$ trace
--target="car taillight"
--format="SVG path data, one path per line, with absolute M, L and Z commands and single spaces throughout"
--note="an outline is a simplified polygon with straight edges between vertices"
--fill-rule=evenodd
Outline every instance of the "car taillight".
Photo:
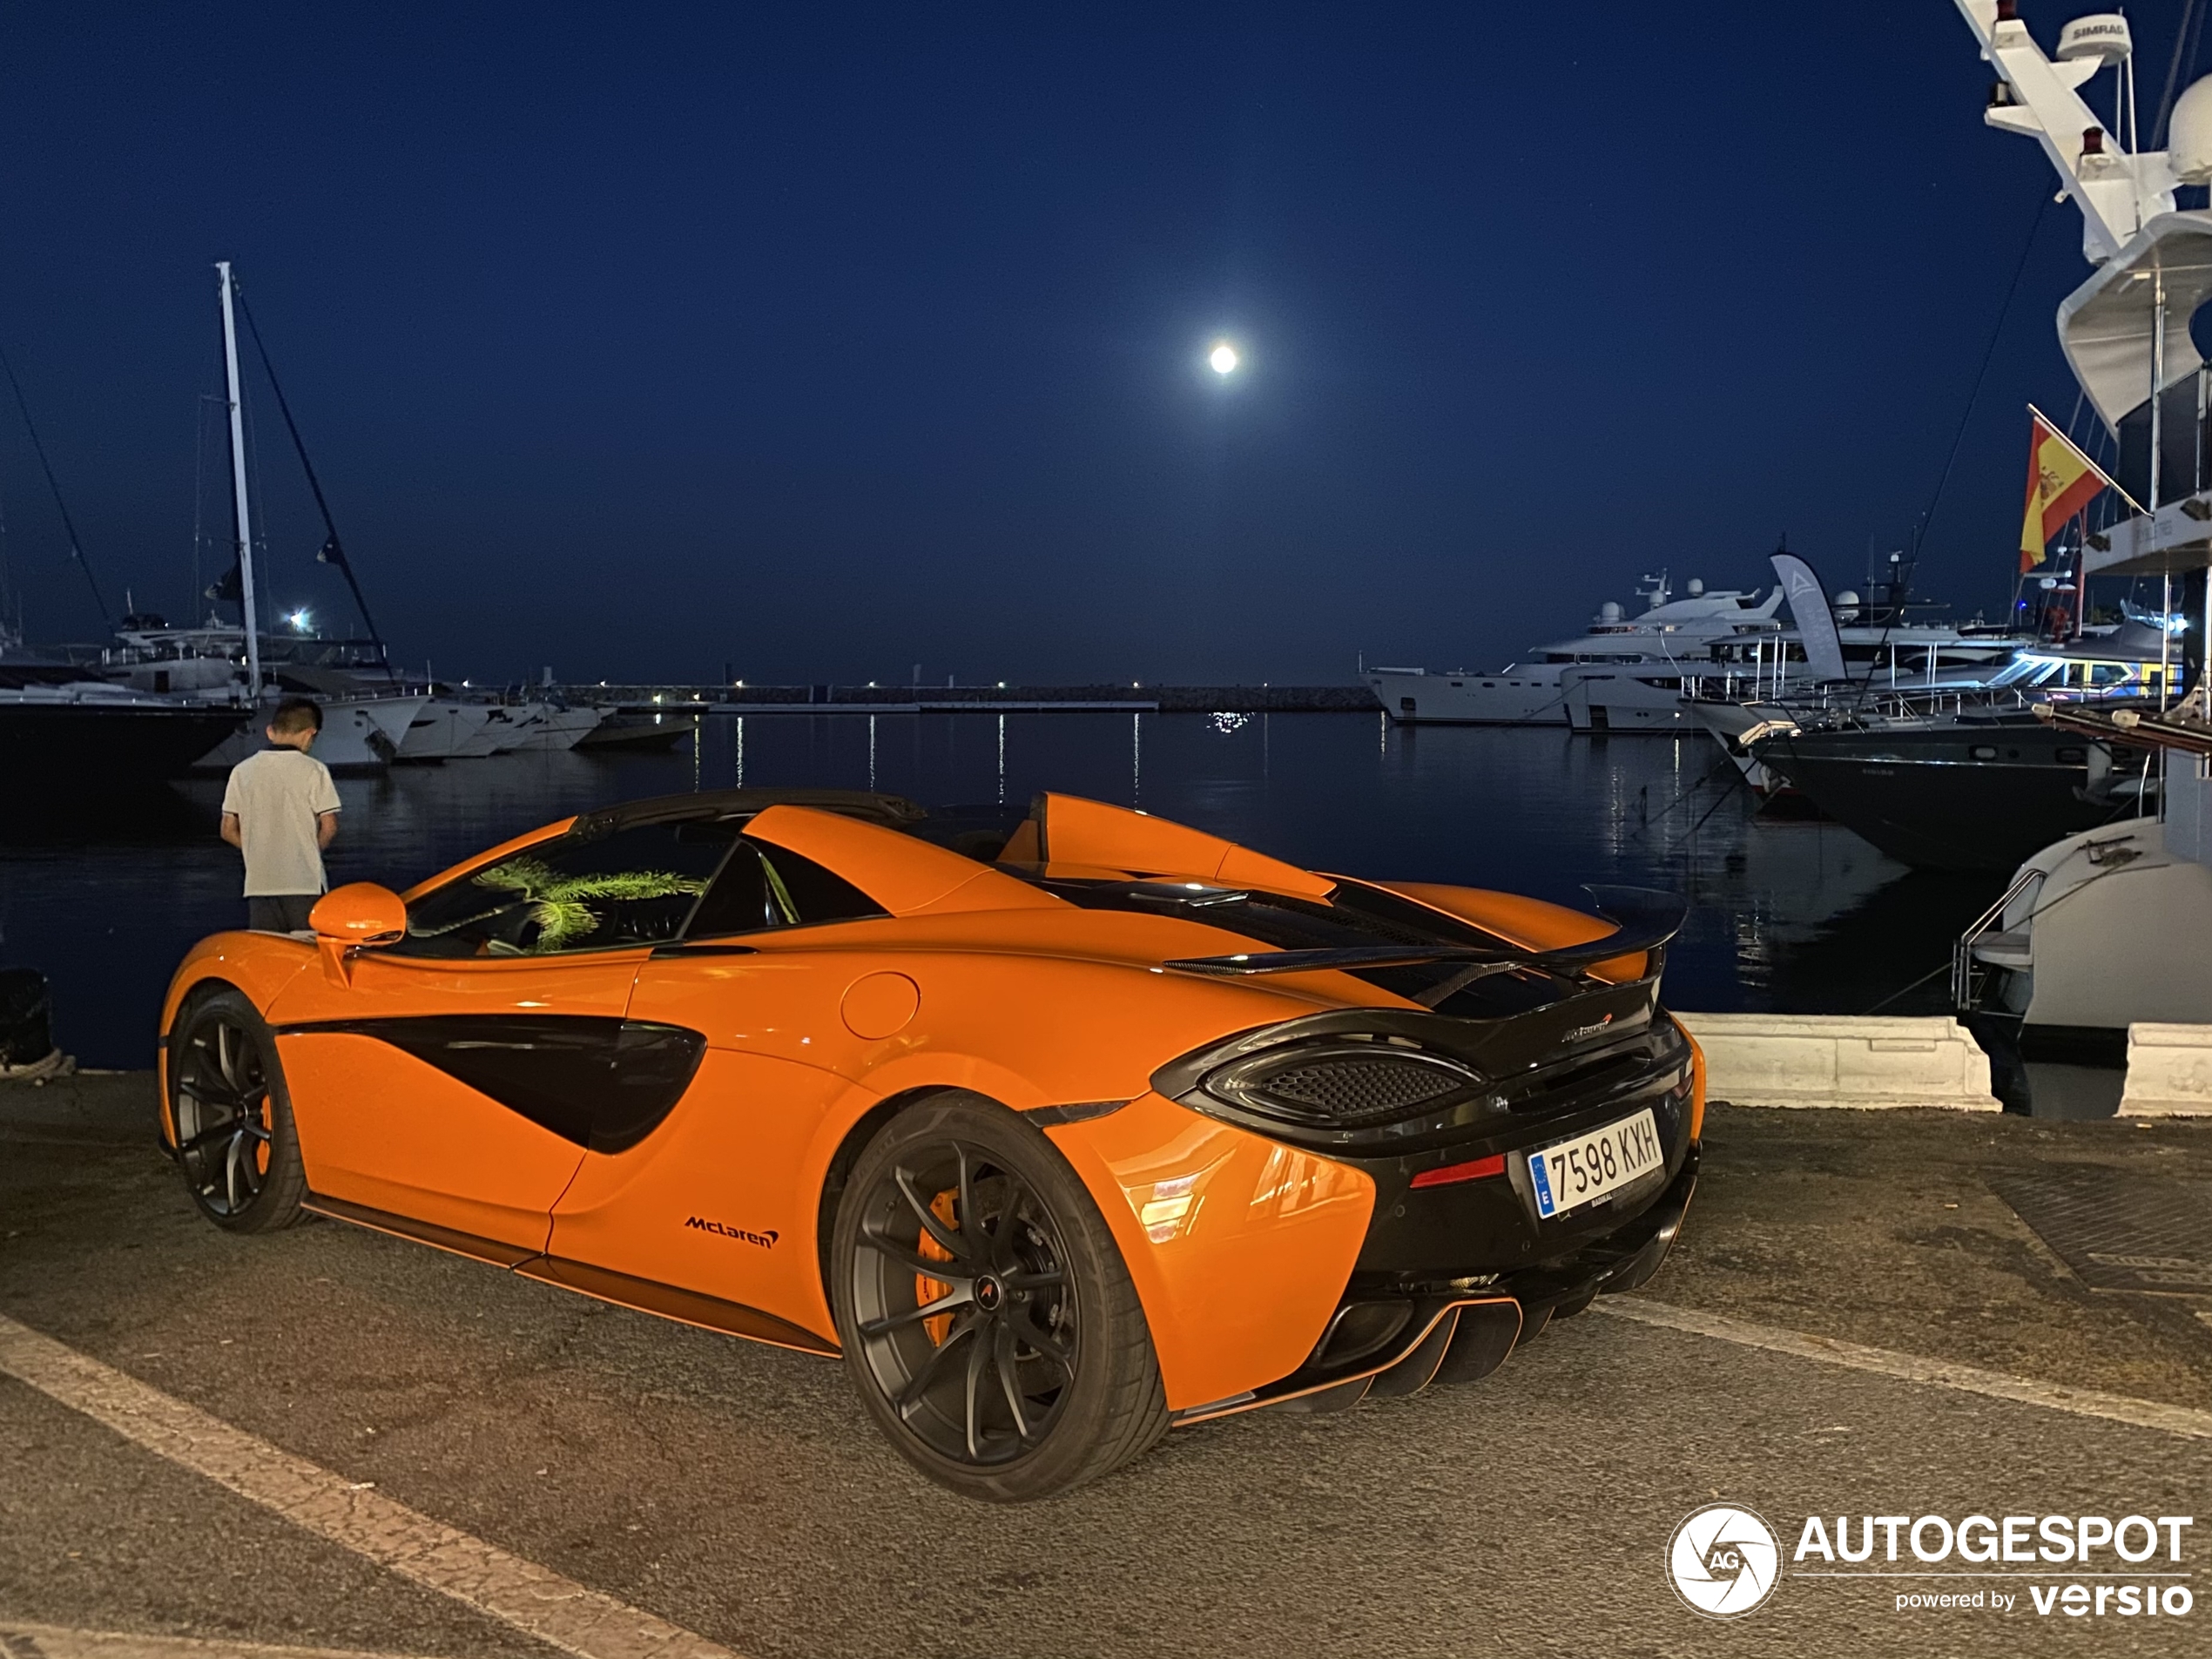
M 1463 1062 L 1415 1048 L 1385 1042 L 1353 1041 L 1288 1045 L 1241 1059 L 1209 1075 L 1204 1085 L 1211 1095 L 1277 1120 L 1335 1128 L 1376 1124 L 1445 1109 L 1480 1091 L 1485 1083 L 1480 1075 Z

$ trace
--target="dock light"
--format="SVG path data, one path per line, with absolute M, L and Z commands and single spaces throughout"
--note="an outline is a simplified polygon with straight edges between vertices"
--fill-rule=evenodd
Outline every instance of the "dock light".
M 1007 689 L 1007 682 L 1001 681 L 997 683 L 997 689 Z
M 310 612 L 305 608 L 299 608 L 289 613 L 285 619 L 295 631 L 304 633 L 307 631 L 310 624 Z
M 1238 352 L 1228 342 L 1224 341 L 1215 343 L 1208 356 L 1209 365 L 1217 375 L 1227 376 L 1238 368 L 1241 361 Z

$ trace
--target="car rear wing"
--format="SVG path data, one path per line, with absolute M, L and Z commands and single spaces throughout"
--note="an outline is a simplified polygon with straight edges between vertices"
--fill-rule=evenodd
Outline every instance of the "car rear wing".
M 1615 923 L 1615 931 L 1599 939 L 1565 947 L 1505 950 L 1440 943 L 1271 950 L 1166 961 L 1162 966 L 1170 970 L 1210 977 L 1231 977 L 1323 971 L 1356 971 L 1440 961 L 1572 971 L 1620 957 L 1661 949 L 1678 934 L 1689 912 L 1689 902 L 1679 894 L 1627 887 L 1588 885 L 1599 915 Z

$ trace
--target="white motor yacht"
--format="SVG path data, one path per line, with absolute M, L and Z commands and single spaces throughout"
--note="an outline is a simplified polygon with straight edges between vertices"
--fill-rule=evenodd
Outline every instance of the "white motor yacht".
M 475 734 L 461 744 L 455 752 L 455 758 L 477 759 L 513 751 L 538 726 L 547 711 L 547 705 L 536 702 L 486 705 L 486 720 Z
M 1674 598 L 1663 571 L 1639 590 L 1645 609 L 1630 617 L 1617 603 L 1607 602 L 1581 637 L 1547 644 L 1498 671 L 1483 672 L 1379 667 L 1365 670 L 1364 677 L 1392 719 L 1401 724 L 1436 723 L 1566 725 L 1569 724 L 1564 676 L 1574 668 L 1602 664 L 1616 673 L 1679 680 L 1684 664 L 1705 662 L 1710 643 L 1749 632 L 1772 635 L 1782 592 L 1779 586 L 1761 603 L 1755 590 L 1706 590 L 1699 579 L 1689 582 L 1685 597 Z
M 491 712 L 489 705 L 448 697 L 434 696 L 414 715 L 396 759 L 404 762 L 432 762 L 458 757 L 468 743 L 482 732 Z
M 602 722 L 602 712 L 596 707 L 561 707 L 546 705 L 517 740 L 502 752 L 564 752 L 573 748 Z
M 334 772 L 380 772 L 401 752 L 414 718 L 428 700 L 427 693 L 411 691 L 355 659 L 366 643 L 300 634 L 262 634 L 257 641 L 262 684 L 258 699 L 249 694 L 250 665 L 242 627 L 212 620 L 196 627 L 171 627 L 156 617 L 132 617 L 101 656 L 101 674 L 118 685 L 192 707 L 239 709 L 242 718 L 258 708 L 240 731 L 200 759 L 198 770 L 226 769 L 262 745 L 261 729 L 277 701 L 290 694 L 313 696 L 323 710 L 324 725 L 314 752 Z
M 1772 700 L 1807 692 L 1817 684 L 1798 633 L 1791 631 L 1711 640 L 1703 662 L 1687 661 L 1666 672 L 1580 664 L 1562 671 L 1561 689 L 1569 725 L 1581 733 L 1653 732 L 1670 735 L 1697 727 L 1691 700 L 1702 698 Z M 1903 624 L 1891 627 L 1844 623 L 1837 629 L 1849 680 L 1902 691 L 1961 680 L 1974 684 L 1998 668 L 2020 643 L 2017 637 L 1937 624 Z M 1848 592 L 1837 600 L 1846 614 L 1857 600 Z

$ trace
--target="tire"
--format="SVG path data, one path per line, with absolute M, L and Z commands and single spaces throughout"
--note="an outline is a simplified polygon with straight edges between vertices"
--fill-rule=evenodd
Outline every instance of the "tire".
M 1163 1392 L 1143 1309 L 1114 1239 L 1081 1181 L 1042 1133 L 1003 1107 L 973 1095 L 942 1095 L 894 1117 L 860 1155 L 838 1207 L 830 1258 L 834 1315 L 848 1370 L 868 1412 L 896 1448 L 922 1473 L 959 1494 L 991 1501 L 1024 1501 L 1053 1496 L 1105 1474 L 1149 1449 L 1169 1426 Z
M 270 1232 L 300 1220 L 306 1182 L 289 1100 L 273 1034 L 248 998 L 228 988 L 188 1000 L 172 1032 L 167 1069 L 170 1109 L 177 1133 L 177 1160 L 189 1193 L 202 1214 L 225 1230 L 244 1233 Z

